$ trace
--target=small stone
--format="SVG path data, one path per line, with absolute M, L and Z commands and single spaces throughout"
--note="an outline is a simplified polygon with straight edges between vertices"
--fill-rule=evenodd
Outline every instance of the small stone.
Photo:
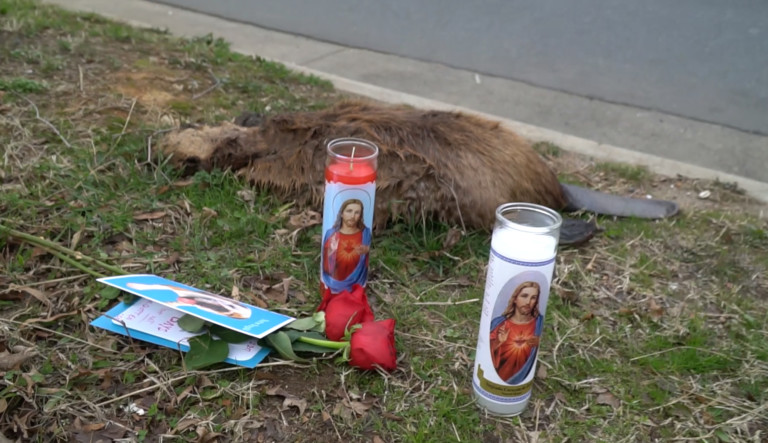
M 708 199 L 711 195 L 711 191 L 707 190 L 706 190 L 699 193 L 698 196 L 699 199 Z

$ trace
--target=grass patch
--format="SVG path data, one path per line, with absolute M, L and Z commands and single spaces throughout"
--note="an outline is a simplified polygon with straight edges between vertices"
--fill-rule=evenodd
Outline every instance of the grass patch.
M 447 250 L 443 245 L 454 228 L 430 221 L 404 220 L 374 235 L 369 290 L 377 317 L 396 319 L 400 369 L 388 376 L 352 371 L 328 358 L 298 368 L 270 356 L 268 364 L 251 371 L 225 365 L 189 374 L 182 369 L 180 353 L 89 328 L 87 323 L 114 303 L 114 296 L 76 266 L 0 233 L 0 353 L 32 352 L 24 362 L 0 369 L 0 430 L 7 439 L 38 442 L 122 439 L 153 442 L 172 434 L 180 441 L 376 441 L 666 441 L 679 438 L 707 441 L 753 441 L 765 435 L 768 376 L 767 314 L 768 225 L 749 204 L 724 205 L 739 198 L 735 190 L 717 187 L 721 199 L 663 222 L 598 218 L 603 233 L 579 249 L 560 249 L 540 353 L 541 362 L 530 407 L 519 418 L 486 417 L 473 402 L 471 378 L 489 246 L 488 233 L 469 232 Z M 248 110 L 266 113 L 320 109 L 344 97 L 324 81 L 292 72 L 279 64 L 232 52 L 226 42 L 211 35 L 179 40 L 162 31 L 137 29 L 90 14 L 76 14 L 26 0 L 0 0 L 0 144 L 5 148 L 0 175 L 2 224 L 61 244 L 134 273 L 153 273 L 292 314 L 310 313 L 318 304 L 319 226 L 294 228 L 290 218 L 307 210 L 246 185 L 231 173 L 216 171 L 185 178 L 162 162 L 147 161 L 162 130 L 185 124 L 214 124 Z M 574 181 L 657 182 L 647 170 L 604 163 L 573 172 Z M 535 147 L 552 162 L 571 161 L 556 146 L 541 144 Z M 287 292 L 269 290 L 288 281 Z
M 4 79 L 0 78 L 0 91 L 13 92 L 23 94 L 44 92 L 47 89 L 45 84 L 24 78 L 18 78 Z
M 618 179 L 622 179 L 632 183 L 640 183 L 649 179 L 652 175 L 646 167 L 619 163 L 605 162 L 596 164 L 595 168 L 597 172 L 602 172 Z

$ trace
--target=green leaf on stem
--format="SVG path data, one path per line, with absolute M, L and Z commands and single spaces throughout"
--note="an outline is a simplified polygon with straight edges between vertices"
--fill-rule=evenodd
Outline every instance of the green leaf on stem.
M 119 288 L 113 287 L 109 286 L 111 287 L 106 287 L 99 292 L 100 297 L 106 299 L 111 300 L 115 299 L 119 296 L 121 291 Z
M 310 317 L 306 317 L 294 320 L 293 322 L 285 326 L 286 329 L 290 329 L 302 331 L 310 331 L 325 332 L 325 312 L 321 311 L 320 312 L 316 312 Z
M 317 345 L 307 343 L 299 341 L 296 341 L 292 343 L 293 350 L 296 352 L 309 352 L 322 354 L 336 352 L 338 351 L 335 349 L 329 348 Z
M 188 332 L 193 332 L 193 333 L 202 331 L 205 326 L 206 322 L 202 319 L 188 314 L 184 314 L 178 321 L 178 326 L 182 329 Z
M 292 348 L 294 352 L 302 352 L 325 353 L 334 352 L 338 349 L 325 346 L 300 341 L 299 338 L 309 338 L 321 341 L 327 341 L 327 338 L 321 333 L 313 331 L 305 331 L 285 330 L 284 332 L 288 335 L 292 343 Z
M 212 334 L 229 343 L 237 344 L 245 342 L 253 337 L 231 329 L 218 325 L 212 325 L 208 328 Z
M 222 340 L 214 340 L 210 334 L 203 334 L 189 339 L 190 349 L 186 354 L 184 359 L 187 369 L 192 370 L 200 369 L 223 361 L 226 359 L 229 353 L 229 347 L 227 343 Z
M 127 305 L 131 305 L 133 304 L 140 299 L 140 297 L 128 292 L 123 292 L 122 298 L 122 302 L 126 304 Z
M 311 331 L 302 331 L 290 330 L 286 330 L 282 332 L 288 335 L 291 341 L 295 343 L 300 337 L 306 337 L 315 339 L 320 340 L 328 340 L 323 334 L 317 332 Z
M 307 360 L 297 356 L 294 352 L 292 346 L 292 342 L 288 334 L 282 331 L 277 331 L 266 336 L 264 339 L 267 345 L 275 350 L 284 358 L 299 362 L 306 362 Z

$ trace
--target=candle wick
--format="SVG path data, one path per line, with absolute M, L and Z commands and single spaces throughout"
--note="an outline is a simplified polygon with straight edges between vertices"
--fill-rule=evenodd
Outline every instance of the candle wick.
M 357 146 L 353 146 L 352 148 L 352 152 L 350 158 L 350 163 L 349 168 L 351 172 L 353 169 L 353 164 L 356 147 Z

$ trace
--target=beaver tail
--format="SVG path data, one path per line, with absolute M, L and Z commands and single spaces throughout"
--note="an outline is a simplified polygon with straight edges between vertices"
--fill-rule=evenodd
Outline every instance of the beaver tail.
M 583 210 L 605 215 L 651 219 L 667 218 L 678 214 L 679 206 L 674 202 L 662 200 L 631 198 L 607 194 L 568 184 L 561 184 L 562 191 L 566 199 L 566 205 L 564 210 L 573 212 Z

